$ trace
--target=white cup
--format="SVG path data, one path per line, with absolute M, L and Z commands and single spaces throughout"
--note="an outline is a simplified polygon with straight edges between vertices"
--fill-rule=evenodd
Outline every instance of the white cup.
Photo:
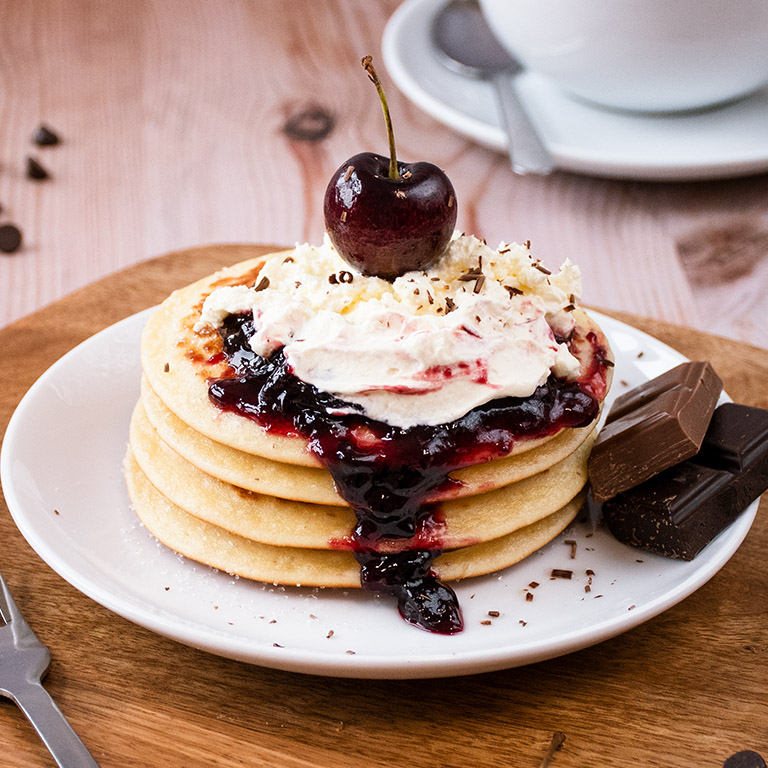
M 606 107 L 645 112 L 667 112 L 702 108 L 741 97 L 768 83 L 768 0 L 479 0 L 484 14 L 499 41 L 529 69 L 539 73 L 570 93 Z

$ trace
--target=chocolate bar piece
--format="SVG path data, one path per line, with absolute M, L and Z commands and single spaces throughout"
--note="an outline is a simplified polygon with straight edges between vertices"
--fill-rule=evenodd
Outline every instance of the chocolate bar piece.
M 721 531 L 733 522 L 750 503 L 768 489 L 768 411 L 743 405 L 725 403 L 715 411 L 701 449 L 695 457 L 666 470 L 636 487 L 619 494 L 602 505 L 603 516 L 612 534 L 622 542 L 670 557 L 691 560 Z
M 590 455 L 588 468 L 593 497 L 598 502 L 606 501 L 619 493 L 635 486 L 667 468 L 695 455 L 700 447 L 722 389 L 722 382 L 710 364 L 705 362 L 687 362 L 676 367 L 617 398 L 597 439 Z

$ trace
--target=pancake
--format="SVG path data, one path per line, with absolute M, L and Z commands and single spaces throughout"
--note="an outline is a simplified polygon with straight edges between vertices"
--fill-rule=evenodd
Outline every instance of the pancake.
M 250 491 L 278 496 L 282 498 L 321 504 L 342 505 L 346 504 L 337 493 L 330 473 L 324 468 L 282 463 L 260 456 L 243 452 L 224 444 L 215 441 L 197 432 L 168 409 L 149 386 L 143 380 L 141 400 L 148 419 L 163 441 L 188 461 L 206 473 Z M 253 423 L 246 419 L 238 416 L 242 422 Z
M 347 540 L 357 520 L 350 508 L 292 501 L 261 493 L 255 493 L 215 478 L 188 462 L 166 444 L 154 430 L 140 401 L 133 414 L 130 431 L 130 444 L 135 461 L 152 485 L 170 501 L 187 513 L 245 538 L 276 546 L 330 549 Z M 586 461 L 595 436 L 590 436 L 576 451 L 544 471 L 491 492 L 439 504 L 435 517 L 442 522 L 430 534 L 439 538 L 441 548 L 449 549 L 498 538 L 554 512 L 571 500 L 586 485 Z M 283 465 L 286 473 L 312 471 L 299 467 Z
M 318 458 L 308 450 L 307 441 L 299 436 L 279 435 L 269 432 L 254 421 L 234 413 L 221 411 L 212 404 L 208 397 L 208 380 L 225 374 L 227 365 L 221 354 L 222 345 L 217 332 L 210 330 L 199 332 L 193 330 L 205 298 L 217 287 L 227 285 L 253 285 L 265 258 L 256 258 L 232 266 L 174 292 L 149 319 L 143 334 L 141 348 L 142 367 L 152 389 L 166 407 L 196 432 L 216 442 L 246 453 L 268 458 L 277 462 L 309 467 L 320 466 Z M 607 348 L 604 336 L 597 325 L 579 308 L 572 313 L 577 323 L 578 336 L 584 340 L 590 333 Z M 542 445 L 556 437 L 552 435 L 543 438 L 515 440 L 511 455 L 519 454 Z M 592 364 L 592 344 L 578 343 L 573 347 L 585 372 Z
M 150 533 L 175 552 L 229 573 L 266 583 L 326 587 L 361 587 L 383 595 L 400 588 L 421 627 L 451 632 L 461 628 L 460 612 L 455 621 L 441 611 L 458 609 L 450 592 L 425 575 L 432 556 L 440 552 L 431 567 L 438 579 L 453 580 L 493 573 L 521 560 L 553 539 L 574 519 L 581 506 L 597 421 L 537 438 L 552 425 L 583 423 L 596 413 L 612 379 L 607 341 L 597 325 L 576 304 L 577 281 L 565 266 L 555 277 L 528 255 L 501 259 L 502 277 L 492 272 L 485 290 L 483 265 L 496 266 L 477 239 L 463 238 L 444 283 L 445 302 L 435 309 L 439 276 L 417 275 L 408 282 L 431 281 L 408 289 L 398 300 L 411 312 L 458 313 L 438 326 L 462 340 L 475 336 L 483 343 L 465 348 L 450 342 L 446 366 L 432 361 L 433 335 L 412 327 L 404 339 L 429 342 L 413 354 L 419 376 L 429 377 L 431 401 L 394 399 L 402 349 L 386 355 L 388 337 L 375 335 L 382 328 L 391 329 L 399 345 L 401 330 L 382 306 L 366 304 L 368 285 L 347 287 L 331 250 L 319 262 L 313 249 L 284 252 L 259 276 L 266 257 L 243 261 L 174 292 L 150 317 L 141 339 L 142 393 L 133 415 L 124 471 L 133 509 Z M 311 365 L 302 373 L 308 381 L 327 381 L 328 392 L 350 392 L 348 404 L 382 391 L 387 396 L 368 412 L 411 432 L 346 417 L 346 404 L 296 380 L 301 358 L 288 356 L 292 341 L 320 351 L 319 377 Z M 222 329 L 239 378 L 217 384 L 219 403 L 276 414 L 272 432 L 245 415 L 217 407 L 209 397 L 210 380 L 232 376 L 216 324 L 227 314 Z M 351 304 L 366 311 L 344 323 L 340 363 L 334 355 L 335 332 L 324 325 L 327 309 L 343 316 Z M 500 378 L 490 376 L 495 347 L 471 327 L 491 318 L 504 355 L 496 365 Z M 547 381 L 530 399 L 506 399 L 505 392 L 530 392 L 546 373 L 541 361 L 574 381 Z M 477 409 L 460 411 L 468 385 L 484 387 L 478 402 L 495 393 L 499 399 Z M 224 292 L 207 301 L 203 330 L 195 331 L 205 300 L 217 287 L 255 285 L 255 290 Z M 476 464 L 446 474 L 440 467 L 469 456 Z M 284 424 L 306 423 L 315 444 L 290 429 Z M 379 378 L 356 380 L 356 372 L 374 370 L 384 355 Z M 520 263 L 520 290 L 503 282 Z M 251 362 L 248 339 L 270 359 Z M 258 292 L 253 328 L 245 311 Z M 524 374 L 533 343 L 533 375 Z M 473 381 L 465 381 L 470 364 L 479 368 Z M 369 547 L 367 555 L 355 557 L 354 546 Z M 402 393 L 418 389 L 408 378 Z M 377 326 L 367 326 L 370 306 Z M 334 476 L 349 503 L 337 493 Z M 514 436 L 527 428 L 532 436 Z M 474 289 L 462 284 L 475 278 Z
M 197 432 L 167 409 L 145 380 L 142 384 L 142 402 L 149 420 L 163 441 L 189 462 L 210 475 L 249 491 L 318 504 L 341 505 L 345 504 L 336 491 L 331 475 L 327 470 L 282 463 L 241 451 L 216 442 Z M 450 476 L 458 482 L 432 497 L 431 501 L 460 498 L 490 491 L 540 473 L 573 453 L 594 434 L 595 423 L 583 428 L 564 430 L 549 442 L 519 454 L 454 471 Z
M 350 551 L 307 549 L 266 545 L 231 533 L 191 515 L 169 501 L 147 480 L 129 450 L 125 465 L 126 479 L 135 512 L 148 531 L 169 548 L 189 558 L 234 575 L 269 583 L 301 586 L 360 587 L 360 567 Z M 440 578 L 447 581 L 481 575 L 503 569 L 523 559 L 558 535 L 577 515 L 583 500 L 580 494 L 563 507 L 538 521 L 502 537 L 442 554 L 434 561 L 434 569 Z

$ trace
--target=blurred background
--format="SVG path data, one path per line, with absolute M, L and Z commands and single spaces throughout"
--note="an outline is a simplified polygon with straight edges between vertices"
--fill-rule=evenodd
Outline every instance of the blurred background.
M 706 156 L 695 159 L 707 179 L 628 178 L 612 171 L 590 174 L 557 169 L 551 176 L 516 176 L 505 154 L 434 115 L 436 109 L 400 91 L 382 54 L 382 40 L 398 0 L 133 0 L 126 2 L 75 0 L 2 0 L 0 20 L 0 225 L 12 223 L 23 233 L 23 245 L 14 253 L 0 253 L 0 327 L 106 274 L 163 253 L 205 243 L 247 242 L 289 245 L 302 241 L 319 242 L 323 235 L 322 195 L 333 170 L 352 154 L 368 150 L 387 154 L 387 139 L 377 95 L 358 61 L 371 53 L 388 94 L 400 160 L 428 160 L 444 168 L 453 182 L 459 202 L 458 227 L 489 241 L 531 241 L 534 255 L 555 268 L 568 256 L 582 268 L 586 303 L 687 325 L 766 348 L 763 320 L 768 306 L 768 130 L 749 167 L 708 169 Z M 415 49 L 409 19 L 390 45 L 401 46 L 400 63 L 416 81 L 434 59 L 432 51 Z M 726 128 L 752 118 L 728 106 L 721 139 L 725 147 L 734 143 Z M 37 146 L 32 137 L 42 122 L 61 137 L 55 146 Z M 605 130 L 605 144 L 617 142 L 615 123 L 595 111 L 595 131 Z M 687 117 L 674 128 L 684 147 L 686 130 L 695 131 L 705 117 Z M 30 179 L 30 156 L 50 175 L 48 179 Z M 478 89 L 479 111 L 487 107 L 487 94 Z M 569 114 L 556 128 L 567 139 Z M 629 136 L 627 164 L 634 150 Z M 451 105 L 450 87 L 442 98 Z

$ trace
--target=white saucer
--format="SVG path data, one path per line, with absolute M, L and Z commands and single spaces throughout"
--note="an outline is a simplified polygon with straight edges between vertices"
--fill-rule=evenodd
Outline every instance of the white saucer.
M 538 74 L 526 73 L 519 80 L 519 92 L 552 153 L 559 169 L 599 176 L 651 180 L 692 180 L 735 177 L 768 171 L 768 88 L 750 97 L 716 109 L 683 115 L 649 116 L 608 111 L 571 99 Z M 435 13 L 445 0 L 406 0 L 387 23 L 382 42 L 384 62 L 394 82 L 408 98 L 433 117 L 461 133 L 489 147 L 504 151 L 506 144 L 498 117 L 492 85 L 451 72 L 439 60 L 431 47 L 430 30 Z
M 131 510 L 121 469 L 131 412 L 139 394 L 140 371 L 139 344 L 148 312 L 139 313 L 101 332 L 69 352 L 40 377 L 21 401 L 8 426 L 0 456 L 0 476 L 9 511 L 24 537 L 45 562 L 76 588 L 119 615 L 177 641 L 240 661 L 299 672 L 362 678 L 423 678 L 478 673 L 531 663 L 581 649 L 631 629 L 675 605 L 704 584 L 729 560 L 747 533 L 757 511 L 756 501 L 691 562 L 672 560 L 626 547 L 615 540 L 604 527 L 582 520 L 531 557 L 499 573 L 455 584 L 467 628 L 456 636 L 433 635 L 406 625 L 391 602 L 356 590 L 275 587 L 233 577 L 187 560 L 162 546 L 142 527 Z M 616 358 L 614 396 L 683 361 L 684 357 L 659 341 L 613 319 L 592 313 L 607 335 Z M 550 579 L 554 568 L 573 570 L 573 579 Z M 532 603 L 525 599 L 533 581 L 539 584 Z M 575 559 L 564 540 L 576 541 Z

